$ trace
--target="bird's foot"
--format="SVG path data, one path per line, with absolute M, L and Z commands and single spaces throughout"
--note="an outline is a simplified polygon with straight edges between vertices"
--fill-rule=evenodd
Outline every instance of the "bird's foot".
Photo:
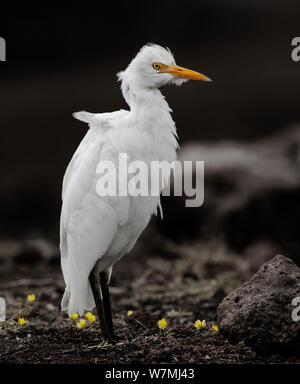
M 126 338 L 122 336 L 116 335 L 114 333 L 113 338 L 118 341 L 122 341 L 126 340 Z
M 114 345 L 119 343 L 125 340 L 126 340 L 126 338 L 118 335 L 112 334 L 106 337 L 105 338 L 108 343 Z

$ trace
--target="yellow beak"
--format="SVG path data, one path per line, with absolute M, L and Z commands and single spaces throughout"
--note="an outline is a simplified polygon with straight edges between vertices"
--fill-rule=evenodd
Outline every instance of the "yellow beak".
M 174 76 L 181 78 L 182 78 L 205 81 L 212 81 L 210 78 L 198 72 L 182 67 L 175 65 L 165 65 L 161 67 L 160 72 L 163 73 L 168 73 Z

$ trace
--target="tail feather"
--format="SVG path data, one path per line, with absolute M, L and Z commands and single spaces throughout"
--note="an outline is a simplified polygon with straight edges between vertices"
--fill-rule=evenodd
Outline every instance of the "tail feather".
M 60 246 L 61 254 L 61 264 L 66 286 L 64 294 L 61 303 L 61 309 L 68 312 L 70 318 L 75 311 L 81 316 L 85 310 L 91 310 L 95 307 L 95 303 L 89 281 L 89 268 L 86 263 L 85 268 L 77 268 L 76 264 L 72 263 L 72 256 L 75 256 L 74 247 L 69 247 L 67 234 L 62 229 Z

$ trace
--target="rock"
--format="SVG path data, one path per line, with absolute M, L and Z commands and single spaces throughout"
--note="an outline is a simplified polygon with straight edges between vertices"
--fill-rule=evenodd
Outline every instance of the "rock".
M 300 126 L 295 125 L 271 136 L 249 143 L 233 141 L 222 141 L 211 143 L 195 143 L 183 145 L 179 153 L 179 161 L 204 161 L 204 204 L 197 208 L 186 208 L 184 204 L 186 197 L 164 197 L 163 202 L 164 220 L 158 222 L 162 232 L 175 240 L 197 239 L 208 240 L 218 237 L 224 240 L 230 247 L 239 252 L 256 242 L 268 241 L 277 245 L 277 253 L 284 253 L 290 257 L 299 255 L 300 239 L 297 231 L 300 224 L 300 207 L 299 203 L 300 183 Z
M 35 264 L 41 261 L 42 259 L 42 255 L 39 249 L 34 246 L 24 243 L 19 248 L 19 249 L 14 256 L 14 262 L 17 264 L 26 264 L 30 265 L 31 264 Z
M 15 263 L 20 264 L 35 264 L 43 260 L 47 260 L 51 264 L 55 262 L 56 263 L 59 258 L 59 252 L 57 246 L 53 244 L 50 240 L 42 239 L 27 240 L 18 243 L 18 247 L 13 257 Z
M 264 264 L 254 276 L 250 280 L 240 287 L 233 291 L 223 299 L 218 308 L 218 321 L 221 332 L 233 342 L 245 341 L 248 344 L 260 350 L 267 350 L 271 349 L 279 352 L 294 351 L 300 352 L 300 321 L 294 321 L 292 317 L 294 310 L 295 298 L 300 296 L 300 269 L 289 259 L 281 255 L 278 255 L 268 262 Z

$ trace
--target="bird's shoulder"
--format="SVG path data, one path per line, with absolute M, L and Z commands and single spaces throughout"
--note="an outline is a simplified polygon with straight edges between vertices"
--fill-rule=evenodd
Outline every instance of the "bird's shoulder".
M 75 152 L 66 170 L 64 177 L 63 184 L 62 197 L 64 197 L 66 188 L 72 176 L 74 176 L 81 167 L 88 163 L 88 158 L 97 165 L 96 159 L 100 160 L 103 148 L 109 139 L 109 132 L 114 129 L 110 129 L 115 126 L 115 122 L 121 120 L 126 117 L 129 111 L 124 110 L 121 110 L 109 113 L 92 113 L 84 111 L 77 112 L 72 115 L 79 120 L 89 124 L 89 129 Z
M 102 113 L 92 113 L 85 111 L 81 111 L 73 113 L 73 117 L 79 120 L 89 124 L 90 127 L 92 127 L 109 128 L 115 120 L 124 118 L 128 115 L 129 111 L 121 109 L 122 110 L 112 112 Z

